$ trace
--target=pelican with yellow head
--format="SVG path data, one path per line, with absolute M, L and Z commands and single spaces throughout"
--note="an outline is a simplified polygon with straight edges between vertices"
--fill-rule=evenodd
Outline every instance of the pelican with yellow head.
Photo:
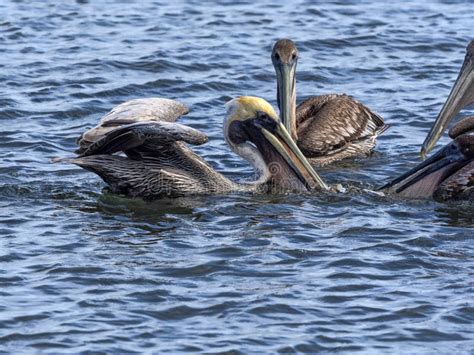
M 99 175 L 114 192 L 151 199 L 167 196 L 177 196 L 197 194 L 218 194 L 236 191 L 257 192 L 311 191 L 317 189 L 327 190 L 328 187 L 314 170 L 299 149 L 281 122 L 272 106 L 262 98 L 243 96 L 230 101 L 226 104 L 227 112 L 224 124 L 224 136 L 231 149 L 251 164 L 257 173 L 258 179 L 250 183 L 240 184 L 232 181 L 216 171 L 203 159 L 190 149 L 187 144 L 201 145 L 209 140 L 203 132 L 175 122 L 179 117 L 188 112 L 187 108 L 179 102 L 161 98 L 133 100 L 119 105 L 103 118 L 97 126 L 83 134 L 78 140 L 78 157 L 62 159 L 82 167 Z

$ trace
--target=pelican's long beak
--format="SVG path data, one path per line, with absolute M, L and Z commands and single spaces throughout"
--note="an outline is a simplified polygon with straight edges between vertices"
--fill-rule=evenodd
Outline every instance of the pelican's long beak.
M 277 99 L 280 112 L 280 117 L 285 126 L 287 131 L 291 133 L 291 136 L 295 139 L 297 138 L 296 125 L 296 77 L 295 79 L 296 62 L 290 63 L 280 63 L 274 63 L 277 80 Z
M 299 149 L 283 124 L 279 121 L 273 119 L 268 116 L 264 116 L 255 119 L 253 122 L 257 129 L 259 129 L 265 138 L 282 157 L 295 173 L 298 177 L 310 190 L 317 189 L 329 190 L 329 188 L 318 174 L 314 170 L 303 154 Z
M 382 190 L 394 187 L 396 188 L 394 192 L 399 193 L 414 184 L 424 179 L 429 175 L 436 172 L 441 172 L 444 174 L 436 177 L 440 181 L 427 181 L 427 184 L 433 185 L 433 188 L 449 174 L 449 170 L 442 171 L 442 169 L 446 168 L 451 164 L 462 162 L 464 157 L 456 142 L 452 142 L 436 153 L 407 172 L 380 188 L 377 190 Z
M 439 139 L 454 116 L 466 106 L 474 102 L 474 59 L 469 49 L 469 48 L 472 44 L 468 47 L 468 52 L 460 72 L 450 93 L 437 118 L 422 146 L 421 153 L 422 157 L 425 158 L 427 153 L 431 150 Z

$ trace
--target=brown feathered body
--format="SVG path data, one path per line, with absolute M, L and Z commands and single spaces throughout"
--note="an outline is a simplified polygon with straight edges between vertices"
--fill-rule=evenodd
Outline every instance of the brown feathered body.
M 350 96 L 343 94 L 330 94 L 326 95 L 314 96 L 307 99 L 297 106 L 296 115 L 297 142 L 298 146 L 312 164 L 318 166 L 323 166 L 350 157 L 361 157 L 370 155 L 375 145 L 377 136 L 385 131 L 388 127 L 380 116 Z
M 149 98 L 128 101 L 117 106 L 102 118 L 98 125 L 88 130 L 77 139 L 79 147 L 76 152 L 80 156 L 66 160 L 98 175 L 107 183 L 111 191 L 129 196 L 150 199 L 166 196 L 180 196 L 192 194 L 209 194 L 252 190 L 253 185 L 236 184 L 219 173 L 203 159 L 189 148 L 187 144 L 199 145 L 209 141 L 205 133 L 174 122 L 189 111 L 186 106 L 176 101 L 160 98 Z M 113 154 L 122 152 L 122 155 Z
M 454 200 L 458 201 L 463 200 L 470 201 L 474 201 L 474 161 L 472 160 L 443 181 L 433 193 L 433 198 L 438 201 L 449 201 Z

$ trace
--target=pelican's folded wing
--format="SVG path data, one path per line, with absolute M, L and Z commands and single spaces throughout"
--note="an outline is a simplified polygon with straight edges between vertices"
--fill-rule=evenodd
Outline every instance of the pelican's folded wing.
M 102 138 L 106 134 L 119 126 L 139 122 L 145 122 L 149 121 L 160 122 L 174 122 L 180 117 L 188 113 L 189 109 L 183 104 L 177 101 L 163 98 L 148 98 L 144 99 L 137 99 L 128 101 L 115 107 L 101 119 L 98 125 L 83 133 L 77 140 L 79 147 L 75 153 L 82 154 L 88 147 L 88 146 Z
M 91 144 L 84 150 L 80 156 L 86 156 L 104 154 L 112 154 L 118 152 L 126 152 L 132 149 L 145 145 L 150 146 L 150 145 L 163 146 L 170 143 L 178 141 L 182 141 L 190 144 L 199 145 L 208 141 L 208 137 L 203 133 L 196 129 L 180 124 L 172 122 L 138 122 L 112 129 L 101 138 Z
M 368 151 L 372 149 L 376 137 L 388 128 L 381 117 L 356 100 L 349 96 L 344 94 L 327 94 L 329 95 L 314 96 L 307 99 L 300 104 L 297 109 L 298 144 L 303 153 L 308 157 L 312 157 L 325 156 L 338 153 L 354 142 L 369 139 L 369 147 Z

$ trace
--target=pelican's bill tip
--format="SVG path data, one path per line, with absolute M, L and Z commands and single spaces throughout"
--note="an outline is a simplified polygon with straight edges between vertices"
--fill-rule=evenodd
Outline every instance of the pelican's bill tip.
M 425 146 L 422 146 L 421 150 L 420 151 L 420 155 L 423 161 L 424 159 L 425 161 L 427 154 L 427 150 Z

